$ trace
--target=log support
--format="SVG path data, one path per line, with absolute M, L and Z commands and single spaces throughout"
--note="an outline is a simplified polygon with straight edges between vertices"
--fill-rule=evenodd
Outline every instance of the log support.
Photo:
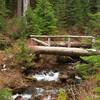
M 86 49 L 80 48 L 82 44 L 81 45 L 80 41 L 78 42 L 74 42 L 74 44 L 72 44 L 71 39 L 72 38 L 86 38 L 91 39 L 91 44 L 89 44 L 93 46 L 92 47 L 94 46 L 95 42 L 95 37 L 91 36 L 69 36 L 71 35 L 65 36 L 66 35 L 62 36 L 64 35 L 60 36 L 59 35 L 55 36 L 42 36 L 44 35 L 39 36 L 35 35 L 36 36 L 32 35 L 31 36 L 32 40 L 36 42 L 41 45 L 43 46 L 34 46 L 30 48 L 33 48 L 35 53 L 42 54 L 48 54 L 57 55 L 72 56 L 87 56 L 96 55 L 100 55 L 100 51 L 98 49 L 98 51 L 94 49 Z M 51 39 L 54 40 L 54 38 L 59 38 L 57 39 L 64 38 L 62 39 L 69 38 L 66 40 L 69 40 L 65 43 L 67 43 L 67 47 L 61 47 L 63 46 L 57 47 L 59 46 L 55 47 L 56 46 L 52 45 L 52 43 Z M 46 37 L 47 41 L 48 42 L 41 41 L 43 40 L 35 39 L 38 38 L 43 38 L 45 39 Z M 74 45 L 78 46 L 78 48 L 75 48 Z M 73 45 L 73 49 L 72 47 Z
M 71 56 L 87 56 L 96 55 L 100 55 L 100 51 L 98 51 L 94 49 L 87 49 L 77 48 L 73 48 L 59 47 L 51 47 L 45 46 L 47 47 L 43 46 L 34 46 L 34 48 L 32 47 L 30 48 L 33 48 L 34 52 L 40 54 L 47 54 L 58 55 Z

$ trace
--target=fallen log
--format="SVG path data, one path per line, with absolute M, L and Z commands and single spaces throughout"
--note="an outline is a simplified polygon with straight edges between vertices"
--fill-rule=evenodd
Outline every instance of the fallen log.
M 87 56 L 96 55 L 100 55 L 100 51 L 99 50 L 91 49 L 75 48 L 71 48 L 61 47 L 52 47 L 38 46 L 30 46 L 32 47 L 29 47 L 33 49 L 35 53 L 42 54 L 48 54 L 57 55 L 61 55 L 74 56 Z

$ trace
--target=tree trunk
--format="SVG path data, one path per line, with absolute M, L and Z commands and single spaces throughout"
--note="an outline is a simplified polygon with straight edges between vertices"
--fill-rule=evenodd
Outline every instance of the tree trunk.
M 23 0 L 23 16 L 25 16 L 25 14 L 28 8 L 30 0 Z
M 22 14 L 22 0 L 18 0 L 17 3 L 17 16 L 21 16 Z
M 52 47 L 38 46 L 32 46 L 29 48 L 33 49 L 35 53 L 46 54 L 58 55 L 62 55 L 73 56 L 84 56 L 97 55 L 99 54 L 100 56 L 100 51 L 98 51 L 94 49 L 87 49 L 77 48 L 73 48 L 59 47 Z

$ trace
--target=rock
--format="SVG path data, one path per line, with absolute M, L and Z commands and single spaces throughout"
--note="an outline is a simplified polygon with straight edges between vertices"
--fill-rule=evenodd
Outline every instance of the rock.
M 77 84 L 80 84 L 82 80 L 82 78 L 80 76 L 76 75 L 75 76 L 75 80 Z
M 33 96 L 33 94 L 31 100 L 42 100 L 40 98 L 42 97 L 40 96 Z
M 14 99 L 17 100 L 24 100 L 22 96 L 18 96 Z

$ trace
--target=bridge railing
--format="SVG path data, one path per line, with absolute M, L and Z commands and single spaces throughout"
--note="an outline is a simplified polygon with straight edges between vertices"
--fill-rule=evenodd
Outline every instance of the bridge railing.
M 92 36 L 84 36 L 70 35 L 30 35 L 31 39 L 34 41 L 40 42 L 44 44 L 44 45 L 51 46 L 51 40 L 55 38 L 67 38 L 68 46 L 69 47 L 71 47 L 71 39 L 73 38 L 86 39 L 91 39 L 91 43 L 92 47 L 94 46 L 96 38 Z M 49 42 L 46 43 L 40 40 L 36 39 L 37 38 L 47 38 L 47 41 Z

